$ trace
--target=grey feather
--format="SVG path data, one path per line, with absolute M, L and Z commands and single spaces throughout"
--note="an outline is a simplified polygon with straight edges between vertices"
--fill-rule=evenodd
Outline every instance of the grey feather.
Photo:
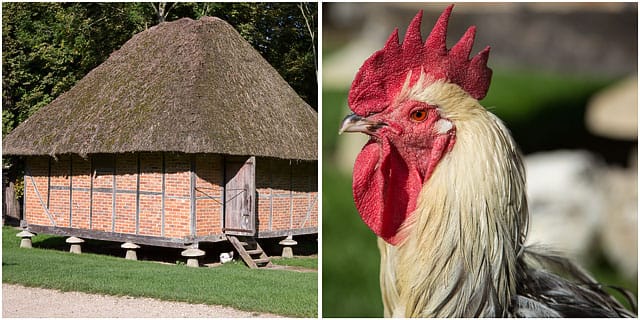
M 567 259 L 555 254 L 543 254 L 532 248 L 526 248 L 518 262 L 516 296 L 512 300 L 512 309 L 510 313 L 514 316 L 539 317 L 552 317 L 554 313 L 561 317 L 636 317 L 633 313 L 627 310 L 609 294 L 590 276 L 579 267 Z

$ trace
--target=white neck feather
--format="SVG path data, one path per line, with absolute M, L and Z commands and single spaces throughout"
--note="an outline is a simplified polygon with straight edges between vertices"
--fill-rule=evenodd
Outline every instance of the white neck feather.
M 444 117 L 452 121 L 456 127 L 456 140 L 454 148 L 441 161 L 421 191 L 416 210 L 403 226 L 404 241 L 395 247 L 379 240 L 381 255 L 381 282 L 386 316 L 419 317 L 447 317 L 504 316 L 515 291 L 516 257 L 524 240 L 528 216 L 525 192 L 525 175 L 521 158 L 514 143 L 507 130 L 501 122 L 455 85 L 436 83 L 412 95 L 412 99 L 419 99 L 439 106 Z

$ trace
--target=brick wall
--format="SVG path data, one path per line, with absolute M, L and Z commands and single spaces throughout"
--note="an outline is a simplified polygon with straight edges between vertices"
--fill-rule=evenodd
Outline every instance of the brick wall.
M 90 226 L 89 215 L 90 217 L 90 200 L 91 194 L 90 190 L 91 186 L 91 162 L 87 161 L 76 155 L 71 157 L 70 156 L 71 165 L 71 169 L 73 173 L 71 177 L 72 192 L 71 196 L 72 202 L 72 209 L 71 220 L 69 226 L 76 228 L 88 229 Z
M 25 202 L 26 204 L 25 217 L 28 223 L 47 226 L 53 225 L 46 213 L 46 206 L 57 226 L 77 228 L 119 233 L 172 238 L 185 238 L 191 235 L 190 171 L 191 167 L 191 155 L 167 153 L 143 153 L 141 154 L 93 155 L 88 159 L 83 159 L 78 156 L 60 156 L 56 159 L 44 157 L 31 157 L 27 159 L 26 188 Z M 41 198 L 42 202 L 37 198 L 36 187 Z
M 70 227 L 69 213 L 70 203 L 69 188 L 71 180 L 69 175 L 71 167 L 70 166 L 70 158 L 66 156 L 56 161 L 52 161 L 50 168 L 51 175 L 50 180 L 49 210 L 51 214 L 55 217 L 56 222 L 59 226 Z
M 139 224 L 138 233 L 141 235 L 153 236 L 151 235 L 164 235 L 162 223 L 162 203 L 163 167 L 163 155 L 159 153 L 146 154 L 140 156 L 140 183 L 139 216 Z
M 25 215 L 24 213 L 24 218 L 31 223 L 41 225 L 52 225 L 52 224 L 46 212 L 49 202 L 48 176 L 49 172 L 48 157 L 32 157 L 28 159 L 27 165 L 28 170 L 25 174 L 24 193 L 25 200 L 24 205 Z
M 317 162 L 295 161 L 277 159 L 257 158 L 256 163 L 256 188 L 258 195 L 258 204 L 259 228 L 260 232 L 272 232 L 318 227 L 317 186 Z
M 223 215 L 223 173 L 224 161 L 222 155 L 198 154 L 195 160 L 197 177 L 195 188 L 197 221 L 196 222 L 197 236 L 203 236 L 222 233 Z
M 191 189 L 190 184 L 191 156 L 187 154 L 171 154 L 167 153 L 165 156 L 165 208 L 165 232 L 164 236 L 177 238 L 191 235 L 190 205 L 190 195 Z
M 52 226 L 51 218 L 58 227 L 68 227 L 119 233 L 180 239 L 194 235 L 200 237 L 222 234 L 224 181 L 224 156 L 211 154 L 149 153 L 110 155 L 92 155 L 89 159 L 66 155 L 54 159 L 47 157 L 28 157 L 25 179 L 25 218 L 29 224 Z M 260 233 L 317 227 L 318 220 L 317 197 L 317 163 L 261 158 L 256 159 L 257 225 Z M 192 208 L 196 214 L 195 222 L 191 220 Z
M 114 218 L 113 231 L 118 233 L 135 234 L 137 228 L 136 221 L 137 181 L 138 174 L 137 163 L 138 154 L 123 154 L 116 157 L 115 174 L 116 187 L 115 200 L 115 214 Z

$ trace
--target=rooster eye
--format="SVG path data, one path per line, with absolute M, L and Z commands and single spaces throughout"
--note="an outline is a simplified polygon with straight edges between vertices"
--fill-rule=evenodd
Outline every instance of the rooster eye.
M 410 117 L 412 120 L 420 122 L 425 120 L 427 116 L 427 112 L 424 110 L 414 110 L 410 115 Z

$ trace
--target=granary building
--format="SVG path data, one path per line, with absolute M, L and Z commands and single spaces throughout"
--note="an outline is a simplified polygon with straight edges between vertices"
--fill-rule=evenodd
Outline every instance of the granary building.
M 141 244 L 188 248 L 201 242 L 232 241 L 246 243 L 253 239 L 317 233 L 318 217 L 317 176 L 317 113 L 301 99 L 268 62 L 226 22 L 217 18 L 206 17 L 196 21 L 187 18 L 158 25 L 136 35 L 77 83 L 74 87 L 31 116 L 4 139 L 3 154 L 23 157 L 25 161 L 24 223 L 29 231 Z

